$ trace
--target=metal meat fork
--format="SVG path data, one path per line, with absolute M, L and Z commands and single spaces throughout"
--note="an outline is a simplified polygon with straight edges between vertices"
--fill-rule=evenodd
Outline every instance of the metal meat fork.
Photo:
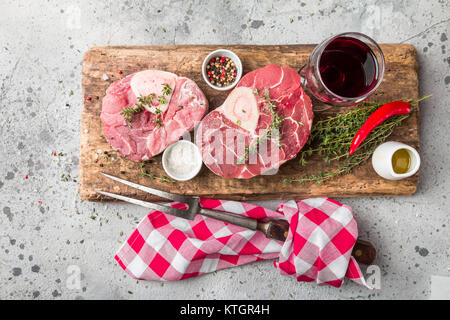
M 263 232 L 267 238 L 282 241 L 286 240 L 289 230 L 289 224 L 286 220 L 274 219 L 263 221 L 245 217 L 234 214 L 202 208 L 199 204 L 199 197 L 191 197 L 174 194 L 155 189 L 135 183 L 101 172 L 103 176 L 137 189 L 157 196 L 163 198 L 186 204 L 189 208 L 186 210 L 178 209 L 166 205 L 149 202 L 95 189 L 97 193 L 120 200 L 163 212 L 175 216 L 191 220 L 198 214 L 252 230 L 257 230 Z M 358 262 L 366 264 L 371 264 L 375 257 L 376 253 L 375 249 L 371 243 L 357 239 L 352 254 Z

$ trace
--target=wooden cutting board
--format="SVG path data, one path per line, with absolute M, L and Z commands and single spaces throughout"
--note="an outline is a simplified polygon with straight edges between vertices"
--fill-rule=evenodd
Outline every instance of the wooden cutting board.
M 102 99 L 109 84 L 123 76 L 146 69 L 159 69 L 169 71 L 192 79 L 200 86 L 210 102 L 210 110 L 220 106 L 229 92 L 219 92 L 212 89 L 202 80 L 201 71 L 202 60 L 209 52 L 224 46 L 208 45 L 177 45 L 179 46 L 95 47 L 89 50 L 84 56 L 82 72 L 82 84 L 83 106 L 81 118 L 80 162 L 79 175 L 79 192 L 82 199 L 89 200 L 107 200 L 93 191 L 97 189 L 147 200 L 160 200 L 152 196 L 112 181 L 98 174 L 101 171 L 116 175 L 128 180 L 170 192 L 205 197 L 242 200 L 307 198 L 320 196 L 339 197 L 406 195 L 415 193 L 418 182 L 418 174 L 404 180 L 390 181 L 380 178 L 371 167 L 370 161 L 348 174 L 326 182 L 319 186 L 313 183 L 305 184 L 282 184 L 282 177 L 298 177 L 319 171 L 327 166 L 321 159 L 313 159 L 304 168 L 294 159 L 284 164 L 276 175 L 255 177 L 247 180 L 227 179 L 215 175 L 204 166 L 200 174 L 191 181 L 170 183 L 142 176 L 139 164 L 122 158 L 111 148 L 102 135 L 102 125 L 100 117 Z M 405 44 L 385 44 L 380 46 L 385 54 L 386 70 L 382 84 L 371 99 L 377 101 L 389 101 L 402 98 L 418 99 L 418 66 L 415 47 Z M 245 73 L 265 66 L 271 63 L 290 66 L 296 70 L 306 63 L 314 45 L 285 45 L 277 46 L 232 45 L 225 47 L 236 52 L 242 60 Z M 417 111 L 397 128 L 389 139 L 403 142 L 417 149 L 419 148 L 419 112 Z M 165 174 L 161 164 L 161 155 L 153 158 L 145 167 L 147 171 L 159 177 Z M 347 110 L 341 107 L 334 107 L 325 111 L 315 113 L 315 118 Z M 108 75 L 109 80 L 102 79 L 104 74 Z M 93 98 L 89 101 L 85 100 L 88 96 Z

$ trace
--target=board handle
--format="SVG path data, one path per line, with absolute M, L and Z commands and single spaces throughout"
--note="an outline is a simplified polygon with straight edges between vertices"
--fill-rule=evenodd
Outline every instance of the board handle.
M 285 242 L 289 232 L 289 223 L 285 220 L 271 220 L 263 222 L 258 222 L 257 229 L 263 232 L 267 238 Z M 352 251 L 352 255 L 358 263 L 369 265 L 373 262 L 376 256 L 376 249 L 370 242 L 358 239 L 357 239 Z

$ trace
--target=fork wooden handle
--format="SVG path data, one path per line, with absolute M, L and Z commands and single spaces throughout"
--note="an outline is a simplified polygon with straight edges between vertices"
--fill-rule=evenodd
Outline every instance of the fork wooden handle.
M 285 220 L 270 220 L 265 222 L 258 222 L 257 229 L 261 231 L 269 238 L 281 241 L 285 241 L 287 237 L 289 230 L 289 223 Z M 376 256 L 376 249 L 370 242 L 358 239 L 357 239 L 352 251 L 352 255 L 356 261 L 363 264 L 370 265 L 374 260 Z
M 236 225 L 252 230 L 258 230 L 263 232 L 267 238 L 268 238 L 280 241 L 285 241 L 289 232 L 289 223 L 285 220 L 274 220 L 262 221 L 225 212 L 201 208 L 199 211 L 200 214 L 206 216 Z M 371 264 L 375 258 L 376 254 L 376 250 L 373 245 L 369 242 L 357 239 L 352 252 L 352 256 L 360 263 L 365 264 Z

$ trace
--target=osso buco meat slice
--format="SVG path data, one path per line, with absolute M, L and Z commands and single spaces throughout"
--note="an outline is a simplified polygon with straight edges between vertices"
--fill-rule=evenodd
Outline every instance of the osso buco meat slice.
M 284 163 L 296 156 L 308 139 L 313 119 L 312 105 L 309 98 L 302 89 L 299 76 L 292 68 L 275 65 L 269 65 L 265 67 L 246 74 L 221 106 L 209 113 L 201 122 L 196 133 L 196 142 L 201 151 L 204 163 L 217 175 L 229 178 L 248 178 L 267 173 L 272 169 L 276 169 Z
M 208 102 L 204 94 L 194 81 L 168 72 L 157 70 L 147 70 L 132 74 L 111 84 L 107 90 L 102 102 L 101 119 L 104 125 L 103 129 L 105 137 L 114 149 L 118 151 L 120 155 L 134 161 L 141 161 L 146 160 L 162 152 L 166 147 L 180 139 L 182 135 L 193 129 L 195 124 L 200 121 L 208 108 Z

